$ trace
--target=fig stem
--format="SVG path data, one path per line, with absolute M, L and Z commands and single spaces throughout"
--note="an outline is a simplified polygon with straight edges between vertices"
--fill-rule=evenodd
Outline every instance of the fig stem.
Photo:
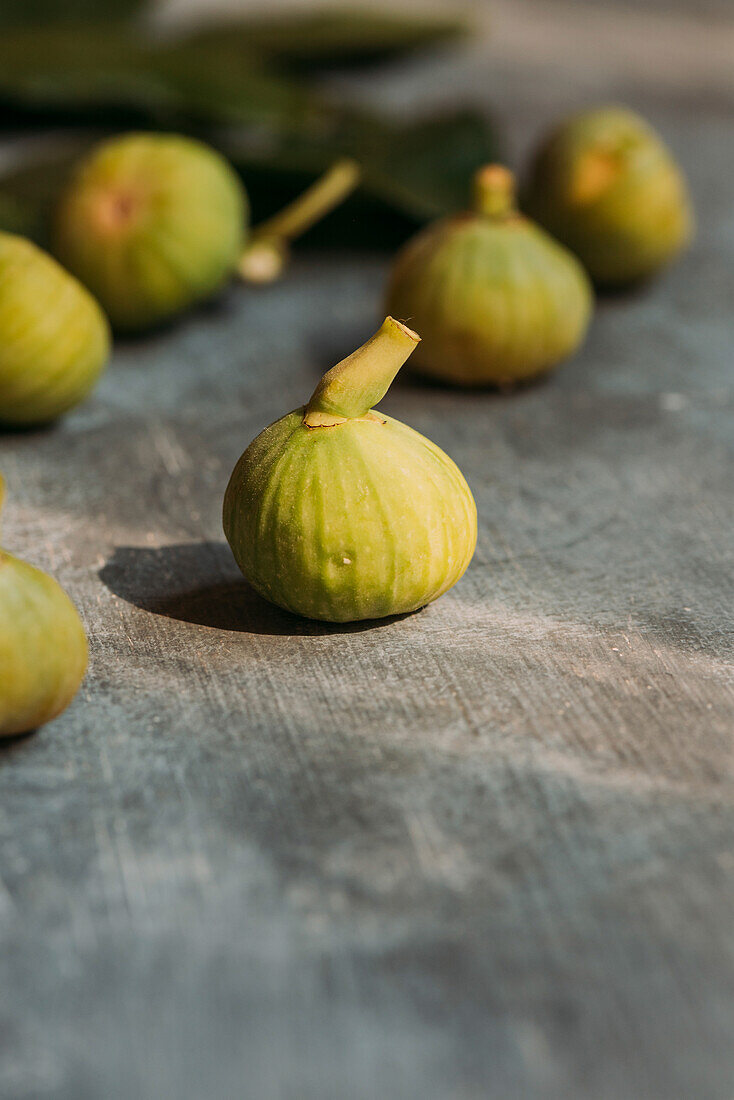
M 384 397 L 398 371 L 420 341 L 420 337 L 405 325 L 388 316 L 379 329 L 364 345 L 333 367 L 322 377 L 307 406 L 304 422 L 309 427 L 321 426 L 344 419 L 363 417 Z
M 296 199 L 272 217 L 256 226 L 239 260 L 238 269 L 240 277 L 249 282 L 265 283 L 273 281 L 281 274 L 287 260 L 289 243 L 302 234 L 347 198 L 357 187 L 361 178 L 361 168 L 356 161 L 346 158 L 337 161 L 317 180 Z
M 503 165 L 491 164 L 480 168 L 475 174 L 473 180 L 473 207 L 476 212 L 492 217 L 501 217 L 515 210 L 515 181 L 514 174 Z

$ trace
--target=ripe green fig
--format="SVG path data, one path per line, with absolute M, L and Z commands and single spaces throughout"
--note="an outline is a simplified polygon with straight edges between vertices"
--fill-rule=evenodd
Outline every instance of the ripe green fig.
M 195 303 L 212 296 L 233 273 L 244 243 L 248 207 L 244 190 L 236 173 L 218 153 L 198 141 L 172 134 L 133 133 L 114 138 L 96 147 L 78 166 L 62 194 L 56 213 L 53 238 L 55 255 L 98 297 L 116 330 L 140 330 L 167 320 Z
M 78 165 L 61 196 L 55 216 L 53 239 L 55 255 L 99 298 L 117 331 L 139 331 L 163 322 L 215 294 L 235 273 L 252 282 L 269 282 L 280 274 L 286 260 L 288 243 L 341 201 L 357 186 L 359 171 L 353 161 L 340 161 L 290 206 L 255 230 L 248 239 L 249 204 L 244 187 L 229 163 L 217 152 L 199 141 L 173 134 L 134 133 L 117 137 L 99 145 Z
M 87 640 L 79 617 L 71 601 L 56 581 L 43 572 L 0 549 L 0 737 L 16 735 L 28 732 L 56 717 L 68 706 L 81 684 L 87 666 Z M 2 501 L 3 484 L 0 478 L 0 505 Z
M 0 231 L 0 424 L 26 426 L 48 422 L 58 417 L 85 398 L 96 383 L 109 355 L 109 325 L 98 304 L 83 286 L 50 256 L 24 238 Z
M 592 309 L 592 291 L 581 265 L 569 252 L 516 210 L 513 173 L 498 164 L 480 169 L 475 175 L 473 209 L 441 220 L 420 231 L 398 254 L 391 273 L 385 302 L 390 313 L 410 321 L 421 333 L 422 341 L 411 361 L 411 366 L 440 380 L 461 385 L 511 385 L 540 375 L 574 352 L 584 338 Z
M 618 107 L 608 107 L 578 113 L 560 124 L 541 146 L 531 166 L 525 204 L 532 215 L 580 258 L 594 281 L 601 286 L 621 286 L 649 277 L 670 261 L 688 244 L 693 235 L 694 220 L 686 182 L 671 154 L 655 131 L 633 111 Z
M 224 532 L 245 578 L 265 599 L 307 618 L 338 622 L 378 618 L 413 611 L 437 599 L 461 578 L 473 555 L 477 534 L 476 507 L 468 485 L 456 465 L 436 445 L 405 425 L 371 408 L 383 397 L 398 370 L 421 339 L 407 327 L 389 317 L 366 344 L 325 374 L 307 405 L 292 412 L 265 429 L 247 448 L 233 471 L 224 499 Z

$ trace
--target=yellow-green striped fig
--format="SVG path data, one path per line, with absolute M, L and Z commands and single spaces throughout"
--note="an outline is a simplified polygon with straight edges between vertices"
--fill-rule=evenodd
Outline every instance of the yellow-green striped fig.
M 600 285 L 620 286 L 647 278 L 669 262 L 689 243 L 693 233 L 693 215 L 686 182 L 672 155 L 655 131 L 635 113 L 622 107 L 607 107 L 577 113 L 556 127 L 538 151 L 531 166 L 524 203 L 531 214 L 579 257 L 595 282 Z
M 50 256 L 24 238 L 0 231 L 0 425 L 27 426 L 48 422 L 63 414 L 86 397 L 96 382 L 109 356 L 109 327 L 102 310 L 85 288 Z
M 293 411 L 264 430 L 245 451 L 233 471 L 224 499 L 224 531 L 245 578 L 265 599 L 307 618 L 338 622 L 378 618 L 413 611 L 437 599 L 461 578 L 473 555 L 477 534 L 476 508 L 470 489 L 455 463 L 433 443 L 402 423 L 372 408 L 383 397 L 398 370 L 417 345 L 420 337 L 390 316 L 366 344 L 325 374 L 307 405 Z
M 54 254 L 97 296 L 117 330 L 141 330 L 164 321 L 212 295 L 231 277 L 239 259 L 246 232 L 248 205 L 243 185 L 230 165 L 217 152 L 197 140 L 172 134 L 134 133 L 113 138 L 96 147 L 78 165 L 61 196 L 55 217 Z
M 488 165 L 475 173 L 473 209 L 441 220 L 425 228 L 400 251 L 392 268 L 385 303 L 390 313 L 408 321 L 421 332 L 422 341 L 411 361 L 411 367 L 440 380 L 459 385 L 513 385 L 547 372 L 577 349 L 585 335 L 592 310 L 592 294 L 588 278 L 575 257 L 534 223 L 516 211 L 513 174 L 501 165 Z
M 0 737 L 26 733 L 56 717 L 68 706 L 81 684 L 87 665 L 87 640 L 79 617 L 72 603 L 58 583 L 47 574 L 0 549 Z M 4 487 L 0 478 L 0 505 Z

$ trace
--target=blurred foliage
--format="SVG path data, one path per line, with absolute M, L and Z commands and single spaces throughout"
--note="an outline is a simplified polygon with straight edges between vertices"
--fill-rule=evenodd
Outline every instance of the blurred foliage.
M 364 112 L 341 112 L 328 119 L 322 118 L 320 127 L 305 128 L 298 134 L 270 142 L 265 150 L 241 133 L 234 132 L 218 141 L 219 146 L 249 182 L 254 172 L 300 173 L 311 177 L 325 170 L 335 159 L 335 151 L 355 157 L 363 166 L 363 192 L 408 218 L 415 224 L 464 207 L 468 204 L 469 183 L 473 169 L 497 156 L 497 145 L 494 129 L 483 114 L 469 110 L 462 110 L 404 125 Z
M 283 13 L 273 16 L 253 16 L 245 22 L 222 24 L 213 28 L 205 28 L 191 36 L 190 41 L 197 45 L 217 48 L 225 47 L 267 58 L 278 67 L 302 72 L 317 69 L 341 68 L 375 63 L 462 38 L 469 32 L 462 20 L 445 18 L 410 18 L 367 11 L 331 9 L 307 13 Z
M 84 22 L 46 21 L 42 26 L 6 26 L 0 36 L 0 127 L 89 125 L 107 132 L 129 126 L 185 131 L 219 146 L 244 176 L 258 220 L 343 154 L 355 157 L 363 167 L 364 181 L 359 195 L 337 221 L 344 240 L 356 241 L 368 222 L 371 242 L 379 239 L 380 211 L 393 239 L 409 226 L 464 205 L 469 175 L 477 165 L 497 157 L 497 139 L 488 118 L 477 112 L 461 111 L 407 125 L 332 98 L 313 78 L 324 68 L 377 62 L 454 40 L 467 31 L 459 20 L 413 19 L 355 11 L 243 17 L 238 22 L 192 29 L 173 38 L 157 38 L 137 19 L 119 20 L 120 12 L 141 9 L 142 5 L 116 0 L 105 12 L 118 18 L 111 22 L 90 19 Z M 68 149 L 0 177 L 0 225 L 42 239 L 54 197 L 76 151 Z M 66 16 L 92 6 L 78 0 L 62 6 Z M 29 11 L 34 18 L 53 5 L 30 0 Z M 0 5 L 0 27 L 7 19 Z
M 3 0 L 0 4 L 0 26 L 5 27 L 25 25 L 46 25 L 52 23 L 118 20 L 139 13 L 147 6 L 147 0 Z
M 20 166 L 7 170 L 0 178 L 0 228 L 26 236 L 44 246 L 48 244 L 50 220 L 60 188 L 78 157 L 91 147 L 94 140 L 90 137 L 77 137 L 54 145 L 50 149 L 26 156 Z
M 0 36 L 0 104 L 6 108 L 1 119 L 17 127 L 19 121 L 93 122 L 102 125 L 111 120 L 189 128 L 193 126 L 238 123 L 297 128 L 311 98 L 310 90 L 268 69 L 262 59 L 245 57 L 239 49 L 201 45 L 186 40 L 156 44 L 131 28 L 116 26 L 73 26 L 13 29 Z

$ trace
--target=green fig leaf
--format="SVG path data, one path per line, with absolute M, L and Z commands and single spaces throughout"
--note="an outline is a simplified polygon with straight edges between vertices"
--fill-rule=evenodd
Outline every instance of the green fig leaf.
M 203 43 L 181 43 L 158 50 L 152 63 L 155 74 L 166 85 L 177 104 L 182 123 L 192 125 L 220 125 L 243 124 L 286 132 L 296 131 L 321 110 L 319 98 L 307 88 L 291 79 L 270 70 L 255 56 L 246 56 L 237 48 L 224 45 L 220 47 L 208 46 Z
M 0 104 L 20 114 L 49 114 L 68 119 L 121 121 L 122 117 L 145 120 L 157 125 L 216 124 L 239 122 L 273 125 L 296 131 L 317 109 L 318 98 L 304 82 L 290 81 L 280 69 L 340 63 L 344 65 L 403 53 L 457 37 L 464 29 L 459 21 L 447 19 L 413 19 L 336 10 L 326 13 L 244 18 L 232 24 L 188 32 L 170 40 L 156 39 L 136 24 L 56 23 L 7 29 L 0 37 Z
M 148 6 L 149 0 L 64 0 L 12 0 L 3 0 L 0 10 L 0 24 L 3 28 L 30 24 L 45 26 L 51 23 L 74 23 L 116 21 L 136 15 Z
M 410 126 L 396 127 L 373 146 L 373 154 L 366 169 L 371 190 L 389 204 L 422 221 L 465 208 L 468 204 L 470 181 L 475 168 L 499 158 L 499 142 L 495 126 L 483 113 L 467 109 L 427 119 Z
M 255 16 L 202 29 L 188 38 L 189 44 L 240 51 L 247 56 L 257 54 L 283 66 L 301 71 L 368 64 L 456 41 L 469 33 L 465 21 L 459 18 L 397 15 L 386 11 L 376 12 L 366 9 L 333 9 L 295 14 L 291 12 L 267 16 Z
M 485 114 L 464 109 L 404 126 L 365 112 L 341 112 L 322 116 L 320 127 L 304 128 L 298 134 L 264 143 L 240 132 L 219 140 L 220 148 L 233 162 L 248 183 L 255 173 L 279 172 L 313 177 L 323 171 L 339 156 L 351 156 L 361 164 L 363 171 L 361 194 L 417 223 L 463 208 L 468 204 L 470 180 L 475 169 L 499 158 L 499 141 L 495 127 Z
M 151 43 L 132 29 L 88 26 L 81 28 L 59 27 L 12 30 L 0 36 L 0 104 L 20 115 L 88 122 L 132 122 L 187 129 L 197 125 L 236 123 L 289 127 L 298 125 L 312 98 L 308 90 L 266 69 L 260 59 L 245 59 L 240 51 L 211 48 L 180 43 Z M 6 121 L 14 121 L 6 110 Z

